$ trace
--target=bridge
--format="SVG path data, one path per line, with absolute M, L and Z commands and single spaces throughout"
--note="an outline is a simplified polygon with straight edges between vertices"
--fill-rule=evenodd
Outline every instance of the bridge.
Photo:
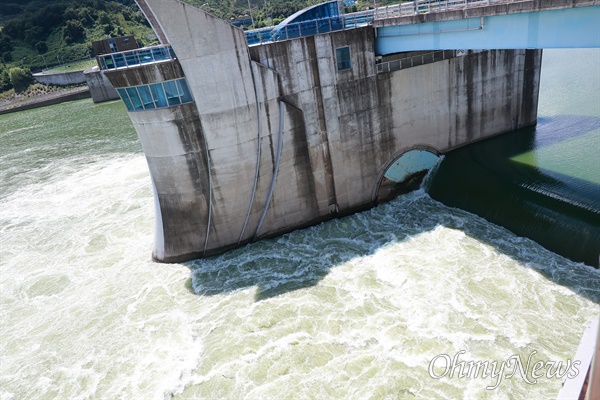
M 302 15 L 311 15 L 313 7 L 304 10 L 291 17 L 278 26 L 245 32 L 250 46 L 280 40 L 284 40 L 371 25 L 376 29 L 375 47 L 377 55 L 385 55 L 399 52 L 429 50 L 476 49 L 531 49 L 554 48 L 600 48 L 600 0 L 444 0 L 440 1 L 416 0 L 357 13 L 343 14 L 328 13 L 328 17 L 307 19 Z
M 461 0 L 451 0 L 432 3 L 420 0 L 417 10 L 404 4 L 377 9 L 373 24 L 377 31 L 376 52 L 382 55 L 401 51 L 459 49 L 532 49 L 555 48 L 600 48 L 600 2 L 596 0 L 530 0 L 522 1 L 488 0 L 472 2 Z

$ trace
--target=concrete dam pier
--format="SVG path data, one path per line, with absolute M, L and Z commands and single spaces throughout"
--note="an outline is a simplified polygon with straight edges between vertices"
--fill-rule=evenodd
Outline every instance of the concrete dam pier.
M 431 168 L 441 153 L 470 143 L 536 123 L 541 56 L 541 50 L 454 50 L 376 54 L 376 30 L 371 24 L 305 36 L 282 39 L 250 46 L 244 31 L 218 18 L 177 0 L 137 0 L 163 45 L 101 56 L 98 63 L 127 106 L 147 159 L 155 195 L 156 217 L 154 259 L 161 262 L 177 262 L 213 255 L 240 245 L 369 208 L 393 195 L 395 190 Z M 337 2 L 328 2 L 306 10 L 334 17 L 340 13 Z M 394 61 L 401 69 L 381 68 L 382 64 Z

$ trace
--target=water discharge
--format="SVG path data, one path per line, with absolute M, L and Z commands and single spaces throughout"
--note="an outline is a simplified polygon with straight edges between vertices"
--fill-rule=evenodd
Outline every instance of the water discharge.
M 549 69 L 543 69 L 540 105 L 540 116 L 537 127 L 526 128 L 450 152 L 429 187 L 431 196 L 447 205 L 467 210 L 508 228 L 514 233 L 531 238 L 557 253 L 576 261 L 598 268 L 600 260 L 600 158 L 597 153 L 600 148 L 600 69 L 600 50 L 575 53 L 580 55 L 573 64 L 559 64 Z M 585 90 L 571 86 L 573 73 L 588 76 Z M 549 52 L 544 59 L 551 65 L 559 60 L 556 53 Z M 548 75 L 556 77 L 555 68 L 563 71 L 563 80 L 547 80 Z M 548 97 L 555 98 L 562 107 L 544 107 L 548 102 Z M 563 97 L 571 98 L 574 103 L 562 103 Z M 547 115 L 549 108 L 561 114 Z M 582 114 L 579 108 L 590 111 L 591 115 Z M 571 92 L 576 92 L 578 97 L 576 101 Z
M 534 360 L 566 361 L 573 358 L 582 331 L 600 313 L 600 272 L 569 260 L 470 213 L 438 203 L 420 189 L 372 210 L 258 243 L 208 259 L 173 265 L 154 264 L 150 261 L 153 239 L 153 200 L 146 163 L 123 106 L 118 102 L 96 105 L 87 100 L 0 116 L 0 241 L 0 357 L 0 399 L 75 399 L 322 398 L 521 399 L 554 398 L 562 380 L 542 378 L 532 386 L 517 376 L 503 381 L 495 391 L 485 390 L 495 379 L 432 378 L 427 371 L 433 357 L 465 350 L 463 360 L 505 360 L 517 353 L 524 361 L 535 350 Z

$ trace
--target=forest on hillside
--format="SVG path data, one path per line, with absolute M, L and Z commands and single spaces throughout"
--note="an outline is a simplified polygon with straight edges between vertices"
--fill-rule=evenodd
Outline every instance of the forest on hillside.
M 110 37 L 134 35 L 141 45 L 149 45 L 157 40 L 143 14 L 133 0 L 2 0 L 0 4 L 0 91 L 4 91 L 12 87 L 9 71 L 15 68 L 34 72 L 57 65 L 93 58 L 91 41 Z M 225 20 L 232 22 L 251 19 L 251 23 L 245 23 L 245 28 L 258 28 L 271 25 L 275 25 L 295 12 L 307 6 L 317 4 L 324 0 L 182 0 L 192 5 L 203 9 Z M 369 8 L 374 4 L 372 0 L 357 0 L 347 7 L 348 12 Z M 381 1 L 377 4 L 393 3 L 394 1 Z

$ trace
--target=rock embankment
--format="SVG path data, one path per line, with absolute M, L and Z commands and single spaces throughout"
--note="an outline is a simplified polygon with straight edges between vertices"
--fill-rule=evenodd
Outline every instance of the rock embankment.
M 11 98 L 0 101 L 0 114 L 4 114 L 24 110 L 75 100 L 91 97 L 90 91 L 87 86 L 74 87 L 76 88 L 63 89 L 42 93 L 15 94 Z

